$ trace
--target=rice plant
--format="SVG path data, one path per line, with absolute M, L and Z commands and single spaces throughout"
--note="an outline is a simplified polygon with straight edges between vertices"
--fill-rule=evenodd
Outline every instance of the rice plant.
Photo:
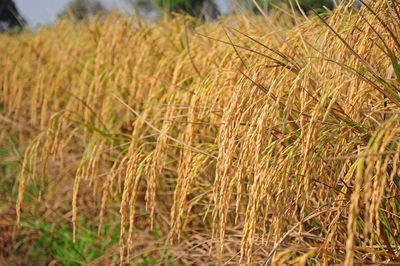
M 54 27 L 42 27 L 37 33 L 25 32 L 20 35 L 2 34 L 0 41 L 0 118 L 1 123 L 0 144 L 20 156 L 17 170 L 0 170 L 6 180 L 13 180 L 15 186 L 7 200 L 16 206 L 14 238 L 18 239 L 32 219 L 39 219 L 41 231 L 50 232 L 50 224 L 70 233 L 72 243 L 82 243 L 82 232 L 96 226 L 97 237 L 88 232 L 86 252 L 84 263 L 111 264 L 233 265 L 244 264 L 285 265 L 398 263 L 400 227 L 399 113 L 400 99 L 400 3 L 396 0 L 365 1 L 358 11 L 348 2 L 325 14 L 317 13 L 304 16 L 292 6 L 290 10 L 276 10 L 257 16 L 240 12 L 213 22 L 202 22 L 188 16 L 176 14 L 150 25 L 142 20 L 114 13 L 107 17 L 76 23 L 63 19 Z M 111 234 L 115 228 L 119 230 L 118 245 Z

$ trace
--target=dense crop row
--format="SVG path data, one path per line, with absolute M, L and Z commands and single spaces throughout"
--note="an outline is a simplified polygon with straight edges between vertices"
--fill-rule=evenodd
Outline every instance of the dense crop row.
M 252 263 L 348 263 L 396 261 L 399 250 L 400 222 L 399 216 L 400 200 L 399 139 L 400 71 L 397 61 L 399 54 L 400 4 L 396 1 L 378 1 L 358 12 L 344 5 L 326 16 L 305 18 L 298 14 L 273 13 L 268 17 L 237 14 L 213 23 L 202 23 L 191 18 L 178 15 L 150 25 L 114 14 L 106 18 L 77 24 L 62 20 L 56 26 L 16 35 L 1 35 L 0 43 L 0 145 L 10 151 L 4 161 L 21 161 L 13 167 L 2 164 L 3 183 L 17 182 L 19 190 L 9 188 L 7 200 L 16 204 L 17 235 L 24 235 L 31 221 L 39 221 L 53 228 L 67 228 L 77 244 L 85 232 L 93 239 L 82 244 L 81 258 L 74 262 L 115 263 L 175 263 L 179 264 Z M 87 246 L 100 247 L 96 256 L 85 257 Z M 52 254 L 45 258 L 63 259 Z M 120 235 L 119 246 L 113 239 Z

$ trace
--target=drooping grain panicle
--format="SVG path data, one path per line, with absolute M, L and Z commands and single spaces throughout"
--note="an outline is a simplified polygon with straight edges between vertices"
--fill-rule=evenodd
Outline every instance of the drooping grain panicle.
M 16 206 L 18 224 L 28 218 L 31 210 L 45 211 L 44 220 L 55 213 L 72 224 L 71 229 L 75 241 L 87 227 L 81 221 L 90 221 L 99 227 L 97 237 L 111 238 L 110 226 L 117 224 L 119 233 L 119 252 L 107 241 L 107 253 L 95 263 L 106 264 L 106 258 L 112 258 L 114 264 L 137 263 L 141 257 L 158 264 L 176 261 L 180 264 L 204 265 L 211 264 L 342 264 L 398 262 L 400 228 L 398 192 L 400 188 L 399 153 L 399 104 L 400 83 L 399 56 L 400 2 L 392 0 L 364 2 L 358 10 L 347 1 L 325 14 L 297 14 L 295 1 L 289 11 L 272 10 L 261 16 L 239 13 L 221 18 L 220 23 L 208 23 L 177 14 L 148 25 L 117 13 L 101 18 L 76 24 L 61 19 L 55 27 L 42 27 L 37 33 L 25 32 L 17 36 L 3 34 L 0 43 L 0 97 L 0 144 L 22 152 Z M 43 208 L 34 208 L 38 198 Z M 11 135 L 14 142 L 6 140 Z

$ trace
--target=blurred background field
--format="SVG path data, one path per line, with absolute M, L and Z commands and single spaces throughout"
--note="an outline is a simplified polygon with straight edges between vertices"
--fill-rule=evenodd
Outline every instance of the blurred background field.
M 146 7 L 137 2 L 124 2 L 131 7 L 128 13 L 92 2 L 74 1 L 57 13 L 57 23 L 29 28 L 26 18 L 14 11 L 14 20 L 4 21 L 0 45 L 0 265 L 238 265 L 293 265 L 398 263 L 400 224 L 398 212 L 400 205 L 399 137 L 400 77 L 400 4 L 397 0 L 331 2 L 299 1 L 238 1 L 224 8 L 220 1 L 207 6 L 206 1 L 157 1 Z

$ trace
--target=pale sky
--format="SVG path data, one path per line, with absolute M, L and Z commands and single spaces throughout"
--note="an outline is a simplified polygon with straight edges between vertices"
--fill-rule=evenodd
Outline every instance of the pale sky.
M 61 12 L 69 0 L 14 0 L 20 13 L 27 21 L 32 28 L 42 25 L 55 22 L 56 20 L 57 14 Z M 124 0 L 100 0 L 105 6 L 110 8 L 115 7 L 120 7 L 124 9 L 127 7 Z M 231 0 L 214 0 L 218 5 L 224 14 L 228 10 Z

